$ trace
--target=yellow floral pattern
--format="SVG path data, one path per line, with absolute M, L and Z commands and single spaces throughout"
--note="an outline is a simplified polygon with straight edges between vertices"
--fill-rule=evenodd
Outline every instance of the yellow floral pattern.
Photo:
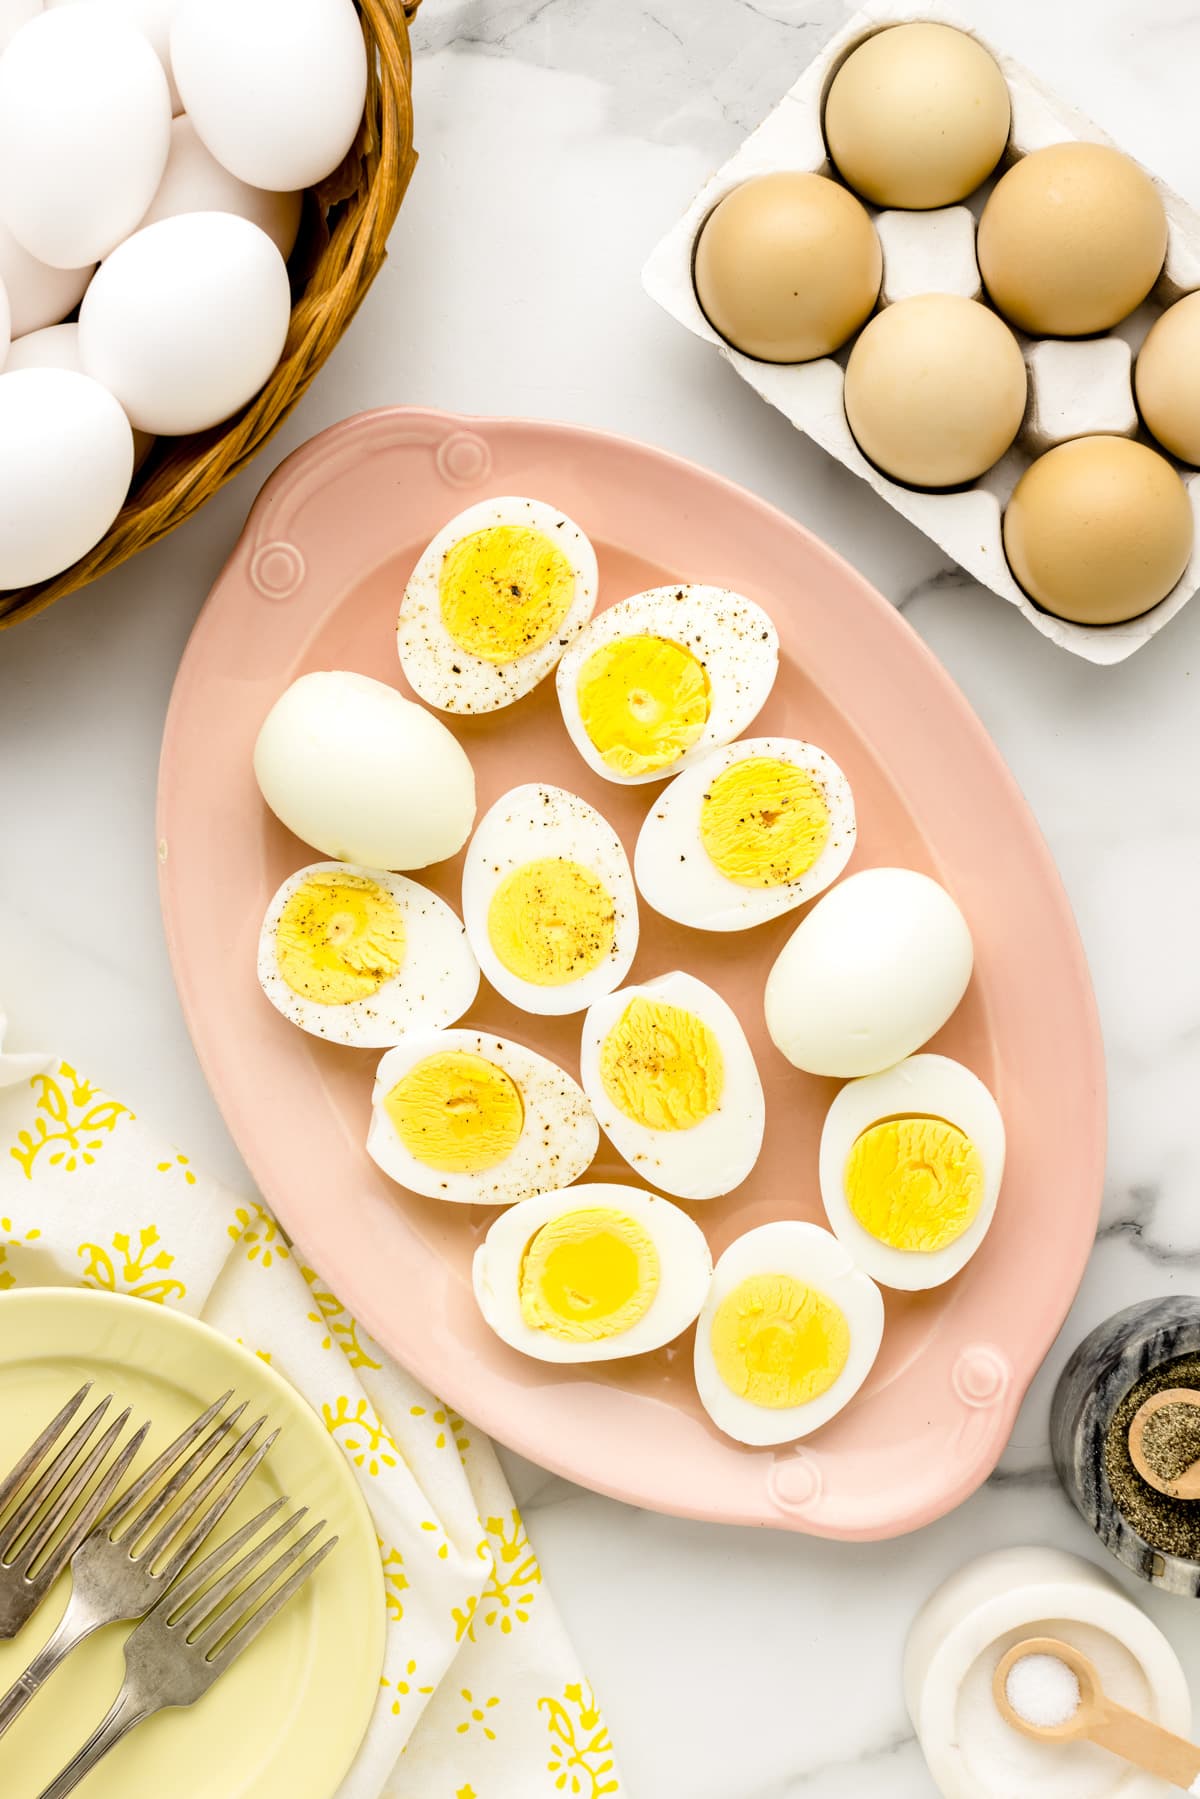
M 81 1278 L 82 1284 L 110 1293 L 124 1293 L 157 1303 L 185 1298 L 187 1291 L 185 1283 L 175 1277 L 162 1278 L 162 1273 L 173 1266 L 175 1257 L 161 1247 L 157 1226 L 151 1225 L 139 1229 L 136 1245 L 129 1232 L 115 1232 L 111 1240 L 111 1251 L 98 1244 L 86 1242 L 78 1246 L 78 1256 L 86 1259 Z
M 481 1702 L 476 1701 L 470 1689 L 463 1688 L 460 1695 L 468 1708 L 466 1718 L 456 1726 L 458 1735 L 466 1735 L 477 1729 L 481 1729 L 483 1737 L 490 1741 L 496 1741 L 496 1732 L 491 1726 L 490 1715 L 501 1703 L 499 1697 L 494 1695 Z
M 427 1697 L 434 1692 L 433 1685 L 413 1686 L 417 1671 L 416 1661 L 409 1658 L 403 1674 L 394 1681 L 390 1681 L 385 1677 L 381 1677 L 380 1685 L 384 1692 L 392 1692 L 391 1713 L 399 1717 L 403 1712 L 403 1701 L 414 1694 Z
M 234 1221 L 228 1227 L 228 1235 L 235 1243 L 244 1247 L 247 1260 L 260 1263 L 263 1268 L 269 1268 L 275 1260 L 288 1260 L 290 1255 L 288 1242 L 276 1220 L 257 1201 L 249 1201 L 235 1208 Z
M 400 1596 L 410 1585 L 403 1567 L 403 1557 L 399 1550 L 385 1546 L 384 1540 L 377 1536 L 384 1576 L 385 1600 L 388 1615 L 392 1622 L 399 1623 L 404 1617 L 404 1607 Z
M 65 1174 L 93 1163 L 122 1118 L 132 1121 L 135 1115 L 128 1108 L 98 1090 L 65 1061 L 59 1064 L 57 1072 L 34 1075 L 31 1085 L 37 1097 L 33 1131 L 21 1129 L 9 1153 L 31 1181 L 35 1165 L 43 1161 Z
M 383 1468 L 397 1467 L 400 1451 L 365 1395 L 353 1403 L 347 1396 L 339 1396 L 332 1407 L 327 1401 L 322 1405 L 322 1414 L 327 1428 L 357 1467 L 377 1478 Z
M 0 1232 L 5 1233 L 0 1243 L 0 1291 L 6 1290 L 16 1285 L 16 1277 L 7 1265 L 8 1259 L 8 1249 L 13 1248 L 18 1249 L 38 1241 L 42 1234 L 39 1228 L 33 1228 L 22 1234 L 15 1228 L 11 1219 L 7 1217 L 0 1217 Z
M 435 1439 L 435 1448 L 444 1449 L 451 1440 L 461 1456 L 470 1448 L 470 1439 L 466 1436 L 464 1420 L 454 1412 L 440 1405 L 432 1410 L 420 1404 L 410 1406 L 410 1415 L 415 1418 L 430 1417 L 438 1429 Z
M 498 1627 L 503 1635 L 509 1635 L 517 1624 L 526 1623 L 542 1580 L 541 1570 L 528 1539 L 519 1512 L 513 1507 L 508 1521 L 496 1515 L 485 1520 L 488 1537 L 484 1547 L 493 1566 L 486 1587 L 480 1596 L 471 1595 L 464 1607 L 451 1610 L 458 1642 L 466 1637 L 474 1643 L 479 1619 L 488 1628 Z
M 182 1173 L 185 1184 L 189 1186 L 195 1186 L 197 1179 L 196 1175 L 190 1164 L 190 1158 L 177 1151 L 172 1158 L 158 1162 L 155 1167 L 158 1173 L 172 1174 L 178 1172 Z
M 551 1740 L 551 1751 L 548 1769 L 555 1777 L 555 1790 L 574 1799 L 600 1799 L 620 1791 L 610 1735 L 602 1719 L 591 1684 L 571 1683 L 565 1687 L 561 1700 L 549 1696 L 538 1699 L 538 1707 L 546 1713 Z
M 330 1351 L 336 1342 L 345 1354 L 351 1368 L 357 1370 L 363 1368 L 378 1370 L 382 1365 L 363 1344 L 358 1323 L 341 1302 L 322 1282 L 321 1277 L 311 1268 L 301 1266 L 301 1272 L 309 1286 L 318 1309 L 307 1314 L 309 1321 L 327 1327 L 321 1347 Z

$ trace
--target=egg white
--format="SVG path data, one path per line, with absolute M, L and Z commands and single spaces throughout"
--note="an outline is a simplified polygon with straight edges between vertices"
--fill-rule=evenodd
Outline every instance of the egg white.
M 271 900 L 260 931 L 257 960 L 257 977 L 268 1000 L 283 1015 L 306 1032 L 348 1047 L 383 1048 L 398 1044 L 408 1031 L 450 1025 L 471 1007 L 478 990 L 480 971 L 459 918 L 443 899 L 407 877 L 354 864 L 328 861 L 309 865 L 287 878 Z M 403 915 L 406 951 L 396 976 L 367 997 L 342 1005 L 321 1004 L 295 992 L 280 973 L 275 948 L 275 933 L 286 902 L 308 877 L 328 871 L 338 871 L 367 878 L 391 895 Z
M 620 984 L 628 972 L 637 950 L 639 927 L 636 891 L 625 850 L 611 825 L 582 797 L 550 785 L 530 783 L 504 793 L 481 819 L 466 854 L 461 899 L 468 937 L 484 975 L 500 995 L 528 1012 L 557 1017 L 582 1010 Z M 521 979 L 504 967 L 492 948 L 487 929 L 488 907 L 495 889 L 511 871 L 531 861 L 551 858 L 575 861 L 592 871 L 613 896 L 615 916 L 613 943 L 601 965 L 572 982 L 557 986 L 539 986 Z
M 535 499 L 507 496 L 481 501 L 448 521 L 422 553 L 405 590 L 397 626 L 398 653 L 406 679 L 420 697 L 441 710 L 462 714 L 480 714 L 506 707 L 530 692 L 549 673 L 592 615 L 599 583 L 595 551 L 583 530 L 560 510 Z M 455 643 L 442 618 L 439 585 L 443 561 L 450 550 L 463 538 L 493 526 L 529 527 L 541 532 L 563 552 L 574 574 L 574 594 L 561 626 L 546 643 L 513 660 L 497 664 L 472 654 Z
M 940 1285 L 956 1276 L 977 1251 L 991 1226 L 1003 1177 L 1005 1154 L 1005 1131 L 998 1105 L 984 1083 L 963 1065 L 942 1055 L 924 1054 L 909 1057 L 891 1069 L 847 1083 L 833 1101 L 823 1127 L 819 1156 L 819 1177 L 823 1203 L 831 1228 L 858 1265 L 885 1286 L 906 1291 L 926 1290 Z M 956 1126 L 973 1142 L 983 1162 L 984 1192 L 979 1212 L 967 1231 L 937 1252 L 903 1251 L 879 1241 L 864 1229 L 852 1212 L 845 1195 L 844 1170 L 853 1145 L 862 1134 L 880 1120 L 909 1116 L 934 1117 Z
M 845 1407 L 862 1386 L 878 1355 L 884 1324 L 883 1298 L 871 1278 L 855 1265 L 846 1249 L 824 1229 L 813 1224 L 785 1219 L 757 1227 L 735 1240 L 718 1259 L 696 1332 L 694 1362 L 696 1386 L 705 1411 L 724 1434 L 748 1446 L 765 1446 L 792 1442 L 819 1429 Z M 848 1361 L 838 1378 L 826 1392 L 804 1405 L 777 1409 L 757 1406 L 730 1391 L 718 1372 L 711 1346 L 712 1324 L 720 1304 L 742 1281 L 758 1274 L 786 1274 L 821 1293 L 841 1309 L 850 1330 Z
M 725 745 L 747 728 L 767 700 L 778 671 L 779 636 L 769 616 L 754 602 L 736 592 L 713 586 L 684 584 L 647 590 L 615 603 L 592 619 L 560 661 L 555 680 L 565 727 L 581 757 L 600 777 L 624 786 L 664 781 L 703 758 L 713 748 Z M 701 736 L 671 766 L 639 774 L 625 775 L 610 768 L 593 744 L 582 720 L 576 687 L 581 669 L 595 650 L 622 637 L 653 636 L 675 643 L 692 652 L 706 670 L 710 685 L 710 712 Z
M 413 1192 L 456 1204 L 509 1205 L 574 1182 L 593 1161 L 599 1142 L 599 1127 L 584 1092 L 565 1070 L 531 1049 L 484 1031 L 462 1028 L 409 1034 L 402 1044 L 388 1051 L 378 1065 L 372 1097 L 372 1116 L 367 1142 L 368 1154 L 391 1179 Z M 460 1052 L 482 1056 L 505 1071 L 519 1090 L 524 1110 L 522 1131 L 510 1154 L 500 1163 L 478 1173 L 435 1170 L 417 1159 L 402 1144 L 383 1104 L 388 1093 L 416 1065 L 432 1055 Z
M 703 981 L 678 970 L 644 983 L 625 987 L 592 1004 L 584 1020 L 581 1055 L 581 1080 L 605 1134 L 635 1172 L 660 1190 L 690 1200 L 705 1200 L 729 1193 L 750 1175 L 760 1153 L 765 1125 L 765 1101 L 757 1067 L 740 1021 L 725 1000 Z M 715 1112 L 686 1130 L 654 1130 L 628 1117 L 611 1101 L 601 1077 L 600 1062 L 604 1041 L 632 1000 L 641 996 L 693 1012 L 711 1029 L 721 1048 L 725 1080 L 720 1102 Z
M 656 912 L 678 923 L 716 933 L 744 930 L 794 910 L 828 887 L 846 867 L 856 840 L 854 800 L 846 776 L 828 754 L 814 745 L 779 736 L 740 740 L 716 751 L 672 780 L 651 806 L 639 835 L 634 858 L 635 881 L 644 899 Z M 753 756 L 784 761 L 803 769 L 823 792 L 830 817 L 830 835 L 817 861 L 797 881 L 764 888 L 746 887 L 726 877 L 709 859 L 700 837 L 701 804 L 711 782 L 726 769 Z
M 479 1308 L 492 1330 L 513 1348 L 540 1361 L 570 1364 L 615 1360 L 656 1350 L 680 1335 L 700 1313 L 712 1273 L 712 1260 L 703 1232 L 688 1215 L 669 1200 L 621 1183 L 589 1182 L 520 1202 L 495 1220 L 473 1260 L 473 1287 Z M 522 1258 L 538 1230 L 563 1214 L 595 1207 L 616 1209 L 639 1222 L 656 1245 L 660 1262 L 660 1285 L 644 1317 L 620 1336 L 592 1342 L 569 1342 L 529 1327 L 521 1315 L 518 1284 Z

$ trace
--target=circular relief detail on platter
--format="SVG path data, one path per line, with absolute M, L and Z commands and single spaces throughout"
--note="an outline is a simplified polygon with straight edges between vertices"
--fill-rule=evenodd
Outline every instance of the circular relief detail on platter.
M 814 1507 L 823 1495 L 824 1485 L 822 1470 L 817 1458 L 811 1452 L 801 1449 L 776 1458 L 772 1463 L 767 1479 L 768 1495 L 778 1509 L 786 1513 L 801 1515 Z
M 260 545 L 254 553 L 250 561 L 249 577 L 254 587 L 268 600 L 280 600 L 289 598 L 298 590 L 304 579 L 306 567 L 302 554 L 294 544 L 280 539 Z
M 458 431 L 445 438 L 438 448 L 435 458 L 437 470 L 444 480 L 451 485 L 466 486 L 487 478 L 491 471 L 492 457 L 488 444 L 477 434 L 467 431 Z
M 960 1353 L 951 1371 L 951 1383 L 956 1396 L 971 1409 L 982 1409 L 997 1405 L 1007 1393 L 1012 1377 L 1010 1364 L 1000 1351 L 990 1345 L 971 1345 Z

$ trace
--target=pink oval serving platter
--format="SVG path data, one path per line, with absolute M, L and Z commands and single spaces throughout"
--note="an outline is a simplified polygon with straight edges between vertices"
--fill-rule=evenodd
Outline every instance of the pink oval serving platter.
M 710 473 L 646 445 L 570 426 L 392 409 L 352 417 L 295 452 L 268 481 L 193 633 L 175 686 L 163 744 L 159 801 L 161 899 L 178 988 L 197 1051 L 229 1127 L 266 1200 L 331 1287 L 393 1355 L 479 1426 L 546 1468 L 626 1501 L 679 1514 L 857 1540 L 895 1536 L 929 1522 L 965 1499 L 996 1466 L 1022 1396 L 1069 1309 L 1095 1235 L 1104 1163 L 1104 1058 L 1084 953 L 1051 857 L 1012 777 L 955 685 L 895 611 L 827 547 L 779 511 Z M 419 1199 L 387 1181 L 364 1153 L 375 1053 L 339 1049 L 300 1033 L 270 1007 L 255 981 L 256 940 L 267 901 L 285 875 L 317 857 L 275 822 L 258 795 L 250 760 L 260 721 L 285 684 L 311 668 L 358 669 L 403 687 L 393 633 L 406 576 L 432 533 L 466 505 L 504 492 L 540 496 L 575 517 L 598 548 L 602 606 L 639 589 L 681 579 L 725 585 L 758 599 L 776 620 L 783 646 L 780 679 L 754 731 L 802 736 L 827 748 L 847 772 L 858 800 L 859 838 L 852 869 L 893 862 L 929 871 L 959 899 L 976 937 L 976 973 L 966 1001 L 932 1046 L 965 1060 L 993 1089 L 1006 1119 L 1010 1156 L 996 1221 L 979 1254 L 953 1283 L 931 1294 L 888 1294 L 884 1348 L 868 1384 L 845 1412 L 808 1442 L 774 1451 L 746 1450 L 723 1438 L 703 1415 L 691 1383 L 692 1333 L 657 1355 L 581 1370 L 528 1362 L 485 1328 L 471 1298 L 470 1257 L 494 1213 Z M 634 980 L 684 966 L 715 985 L 739 1013 L 760 1064 L 769 1106 L 764 1152 L 749 1181 L 728 1198 L 690 1207 L 718 1253 L 743 1230 L 781 1216 L 823 1221 L 816 1180 L 818 1129 L 836 1086 L 794 1071 L 771 1045 L 762 1020 L 762 982 L 797 917 L 720 938 L 668 924 L 646 909 Z M 653 789 L 622 789 L 596 779 L 571 748 L 549 679 L 535 695 L 492 717 L 451 722 L 476 764 L 481 811 L 510 785 L 536 778 L 577 790 L 611 819 L 630 850 Z M 578 1073 L 579 1019 L 540 1019 L 511 1009 L 484 985 L 469 1019 L 529 1044 Z M 421 876 L 457 905 L 461 857 Z M 622 1178 L 623 1164 L 605 1144 L 588 1178 Z

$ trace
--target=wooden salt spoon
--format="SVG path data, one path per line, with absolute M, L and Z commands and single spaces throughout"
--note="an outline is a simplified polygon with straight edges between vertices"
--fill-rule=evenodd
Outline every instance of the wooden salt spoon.
M 1194 1463 L 1173 1481 L 1166 1480 L 1156 1472 L 1146 1457 L 1144 1447 L 1144 1434 L 1147 1423 L 1161 1410 L 1170 1405 L 1183 1405 L 1200 1410 L 1200 1393 L 1192 1389 L 1170 1389 L 1157 1393 L 1146 1400 L 1135 1416 L 1130 1426 L 1128 1440 L 1130 1457 L 1139 1476 L 1155 1490 L 1169 1498 L 1185 1501 L 1200 1500 L 1200 1461 Z
M 993 1679 L 994 1700 L 1002 1716 L 1013 1727 L 1037 1741 L 1059 1743 L 1087 1739 L 1138 1768 L 1187 1792 L 1200 1793 L 1200 1746 L 1188 1742 L 1138 1714 L 1121 1707 L 1105 1695 L 1098 1671 L 1090 1658 L 1072 1646 L 1052 1638 L 1032 1638 L 1015 1645 L 1000 1660 Z M 1015 1709 L 1008 1695 L 1008 1679 L 1016 1664 L 1031 1656 L 1045 1656 L 1063 1663 L 1077 1678 L 1080 1695 L 1078 1707 L 1065 1721 L 1047 1727 L 1030 1721 Z

